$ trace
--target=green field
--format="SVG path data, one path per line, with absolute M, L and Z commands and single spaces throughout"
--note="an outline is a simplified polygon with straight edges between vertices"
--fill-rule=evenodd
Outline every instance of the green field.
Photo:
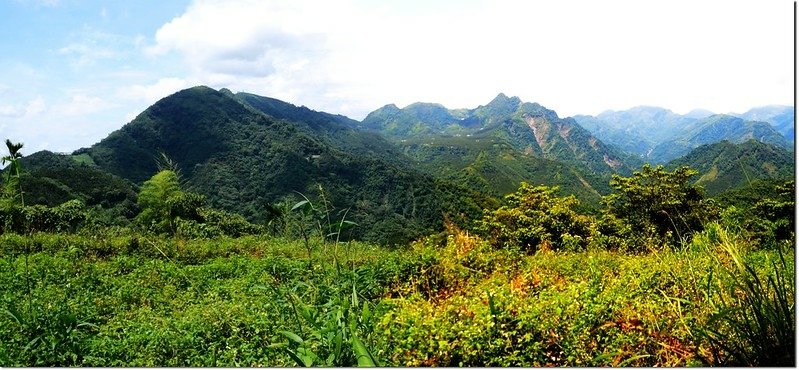
M 301 242 L 265 236 L 188 240 L 152 237 L 109 231 L 104 236 L 39 233 L 27 236 L 3 234 L 0 280 L 3 313 L 0 317 L 0 365 L 10 366 L 294 366 L 298 360 L 290 352 L 316 365 L 356 365 L 353 339 L 357 337 L 380 365 L 397 366 L 604 366 L 608 365 L 681 366 L 738 362 L 714 340 L 747 346 L 747 338 L 730 325 L 747 317 L 746 291 L 740 287 L 753 278 L 741 266 L 753 268 L 763 285 L 762 296 L 768 300 L 784 298 L 793 303 L 793 250 L 782 258 L 777 250 L 749 250 L 736 234 L 714 226 L 684 250 L 635 254 L 597 250 L 574 252 L 543 251 L 533 255 L 494 249 L 486 242 L 459 229 L 395 251 L 361 243 L 315 244 L 310 258 Z M 781 288 L 790 290 L 787 297 L 776 296 L 767 282 L 779 271 Z M 301 344 L 290 339 L 288 331 L 303 339 Z M 757 348 L 744 347 L 741 352 L 756 354 Z

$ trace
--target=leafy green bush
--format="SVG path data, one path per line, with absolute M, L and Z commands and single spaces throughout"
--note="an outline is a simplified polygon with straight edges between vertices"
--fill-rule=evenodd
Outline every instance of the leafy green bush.
M 632 247 L 644 251 L 653 244 L 669 245 L 676 246 L 689 242 L 692 234 L 702 229 L 704 223 L 715 218 L 716 211 L 711 202 L 704 199 L 702 189 L 688 182 L 698 172 L 685 166 L 668 173 L 662 166 L 652 167 L 646 163 L 640 171 L 635 171 L 631 177 L 614 176 L 610 183 L 615 192 L 602 199 L 606 205 L 605 216 L 615 218 L 608 224 L 614 224 L 618 219 L 630 226 L 614 230 L 623 232 L 619 236 L 632 242 Z
M 493 245 L 503 248 L 518 248 L 532 254 L 540 249 L 561 250 L 580 250 L 586 247 L 592 236 L 593 223 L 589 217 L 577 214 L 573 209 L 580 203 L 574 196 L 560 197 L 556 196 L 558 187 L 534 186 L 523 182 L 517 192 L 506 196 L 507 205 L 485 215 L 477 228 L 490 240 Z
M 55 207 L 47 207 L 42 205 L 26 206 L 19 206 L 15 205 L 0 207 L 0 233 L 12 232 L 19 233 L 31 233 L 44 231 L 69 232 L 77 230 L 88 218 L 88 213 L 83 203 L 78 200 L 72 200 Z
M 743 238 L 750 240 L 752 244 L 762 248 L 773 248 L 788 245 L 793 245 L 795 232 L 794 195 L 794 182 L 788 182 L 772 187 L 772 192 L 760 195 L 756 201 L 744 202 L 739 202 L 739 205 L 731 205 L 721 213 L 719 223 L 724 227 L 741 234 Z

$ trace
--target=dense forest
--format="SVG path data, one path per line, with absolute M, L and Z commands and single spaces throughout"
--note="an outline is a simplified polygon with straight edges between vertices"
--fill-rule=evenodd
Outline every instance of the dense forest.
M 434 104 L 383 107 L 361 122 L 256 95 L 197 87 L 166 97 L 96 145 L 67 154 L 44 152 L 23 155 L 24 145 L 6 139 L 0 215 L 0 366 L 739 366 L 795 366 L 795 192 L 793 155 L 786 148 L 759 140 L 739 141 L 724 135 L 660 166 L 645 164 L 635 155 L 598 139 L 574 119 L 558 117 L 554 111 L 501 95 L 487 105 L 471 110 L 450 110 Z M 739 122 L 731 136 L 757 125 L 715 116 L 712 121 Z

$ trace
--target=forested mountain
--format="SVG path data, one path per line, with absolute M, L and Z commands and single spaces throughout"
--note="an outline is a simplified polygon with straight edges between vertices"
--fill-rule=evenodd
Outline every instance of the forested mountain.
M 563 162 L 591 175 L 608 175 L 614 172 L 628 173 L 641 162 L 602 142 L 581 127 L 571 118 L 561 119 L 555 112 L 535 103 L 522 102 L 519 98 L 500 94 L 489 103 L 473 109 L 449 110 L 439 104 L 415 103 L 401 109 L 393 105 L 387 105 L 371 113 L 356 127 L 380 133 L 392 138 L 408 153 L 426 139 L 441 140 L 446 137 L 463 137 L 463 140 L 455 140 L 458 146 L 469 146 L 483 140 L 509 145 L 529 157 Z M 422 161 L 436 161 L 432 158 L 423 158 L 423 151 L 412 155 Z
M 738 143 L 745 141 L 751 138 L 789 149 L 792 142 L 793 111 L 777 106 L 754 109 L 740 116 L 717 114 L 704 110 L 694 110 L 685 115 L 680 115 L 664 108 L 640 106 L 624 111 L 607 111 L 595 117 L 582 115 L 574 117 L 577 122 L 604 141 L 636 155 L 650 163 L 663 163 L 686 154 L 696 146 L 727 140 Z M 784 133 L 790 133 L 791 138 L 787 141 Z
M 560 186 L 562 194 L 575 194 L 587 208 L 598 206 L 602 195 L 608 193 L 612 173 L 628 174 L 643 164 L 638 158 L 598 139 L 571 118 L 559 118 L 557 113 L 540 105 L 500 94 L 488 104 L 472 109 L 450 110 L 438 104 L 416 103 L 401 109 L 391 104 L 377 110 L 361 122 L 258 95 L 199 87 L 184 90 L 158 101 L 126 125 L 90 148 L 81 149 L 69 156 L 40 152 L 23 159 L 27 202 L 54 205 L 75 197 L 90 205 L 113 210 L 112 217 L 136 213 L 136 187 L 155 174 L 166 157 L 180 170 L 185 186 L 205 196 L 212 207 L 239 213 L 259 224 L 274 216 L 275 204 L 299 199 L 298 192 L 318 197 L 318 184 L 338 209 L 352 207 L 348 217 L 363 225 L 356 236 L 369 240 L 400 242 L 439 228 L 446 214 L 456 221 L 477 218 L 483 209 L 497 205 L 497 199 L 517 188 L 520 182 Z M 638 142 L 637 152 L 645 150 L 654 161 L 670 160 L 702 145 L 728 139 L 738 143 L 752 138 L 788 149 L 789 143 L 767 124 L 719 114 L 702 119 L 687 118 L 659 108 L 641 107 L 625 112 L 606 112 L 598 117 L 578 116 L 579 121 L 625 148 Z M 711 193 L 743 185 L 744 174 L 754 178 L 782 178 L 794 162 L 784 149 L 749 142 L 738 146 L 728 143 L 699 148 L 682 160 L 673 161 L 697 167 L 703 174 L 701 181 Z M 650 137 L 672 139 L 656 146 L 638 129 L 611 130 L 607 127 L 621 127 L 629 119 L 654 132 Z M 743 162 L 746 174 L 736 172 Z M 669 133 L 682 126 L 681 134 Z
M 431 173 L 449 180 L 498 197 L 513 192 L 522 181 L 537 184 L 558 185 L 563 194 L 574 194 L 587 206 L 598 206 L 601 196 L 609 191 L 608 177 L 579 170 L 574 166 L 561 162 L 526 154 L 499 138 L 489 136 L 480 138 L 470 137 L 437 136 L 437 137 L 407 139 L 400 144 L 406 154 L 417 161 L 419 167 Z
M 746 120 L 767 122 L 773 126 L 775 130 L 781 134 L 791 143 L 793 143 L 795 134 L 794 120 L 795 112 L 793 107 L 777 105 L 770 105 L 772 106 L 756 107 L 740 115 L 736 115 Z
M 80 200 L 89 206 L 99 206 L 110 211 L 110 217 L 134 217 L 137 211 L 136 200 L 137 188 L 133 183 L 110 173 L 96 166 L 87 155 L 73 156 L 53 153 L 48 151 L 41 151 L 25 157 L 20 160 L 23 169 L 21 181 L 24 185 L 24 199 L 27 204 L 40 204 L 50 206 L 55 206 L 73 199 Z
M 270 99 L 244 94 L 238 96 L 204 87 L 195 87 L 174 94 L 157 102 L 131 122 L 90 148 L 79 150 L 75 154 L 89 157 L 100 167 L 118 176 L 139 184 L 156 173 L 158 153 L 163 153 L 177 164 L 188 186 L 193 190 L 206 195 L 211 206 L 239 213 L 255 221 L 264 222 L 267 206 L 300 192 L 316 195 L 316 184 L 322 185 L 328 199 L 340 208 L 352 207 L 348 217 L 363 225 L 359 232 L 362 238 L 387 242 L 403 241 L 438 228 L 447 213 L 457 220 L 457 215 L 474 217 L 480 213 L 486 198 L 459 185 L 440 181 L 402 164 L 404 156 L 378 137 L 351 129 L 339 123 L 347 118 L 312 111 Z M 392 161 L 385 160 L 386 155 L 393 157 Z
M 774 130 L 772 126 L 765 122 L 747 121 L 740 118 L 728 115 L 719 114 L 711 116 L 697 122 L 692 130 L 687 130 L 676 138 L 662 143 L 655 146 L 649 156 L 650 160 L 656 163 L 661 163 L 685 155 L 692 149 L 701 145 L 715 143 L 726 140 L 736 143 L 741 143 L 751 139 L 770 144 L 789 150 L 791 146 L 785 138 Z
M 700 146 L 685 156 L 674 160 L 668 163 L 667 167 L 674 168 L 682 166 L 688 166 L 701 172 L 695 182 L 703 186 L 710 196 L 726 190 L 744 187 L 757 180 L 768 179 L 787 181 L 793 178 L 794 172 L 794 162 L 793 155 L 785 149 L 761 142 L 757 140 L 751 139 L 743 143 L 735 144 L 725 140 L 720 142 Z
M 351 126 L 358 125 L 358 121 L 353 120 L 345 116 L 315 111 L 305 107 L 298 107 L 294 105 L 277 99 L 240 92 L 234 96 L 240 101 L 260 112 L 275 118 L 289 121 L 313 133 L 315 138 L 336 149 L 356 155 L 361 155 L 380 158 L 399 165 L 404 165 L 409 162 L 400 153 L 394 145 L 378 134 L 354 130 Z M 224 89 L 220 91 L 231 96 L 235 95 Z

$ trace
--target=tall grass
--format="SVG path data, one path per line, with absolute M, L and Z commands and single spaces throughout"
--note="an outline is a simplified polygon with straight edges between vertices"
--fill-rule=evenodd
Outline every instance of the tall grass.
M 787 261 L 784 248 L 779 249 L 777 259 L 768 261 L 770 269 L 764 274 L 759 274 L 741 252 L 746 243 L 736 238 L 735 234 L 715 224 L 710 224 L 706 233 L 714 234 L 716 250 L 709 250 L 719 256 L 718 265 L 722 272 L 729 280 L 730 284 L 727 292 L 717 291 L 711 296 L 716 299 L 717 313 L 711 316 L 704 328 L 700 330 L 701 336 L 707 339 L 713 347 L 720 349 L 724 352 L 709 356 L 700 356 L 708 365 L 754 366 L 795 366 L 795 279 L 794 266 Z

